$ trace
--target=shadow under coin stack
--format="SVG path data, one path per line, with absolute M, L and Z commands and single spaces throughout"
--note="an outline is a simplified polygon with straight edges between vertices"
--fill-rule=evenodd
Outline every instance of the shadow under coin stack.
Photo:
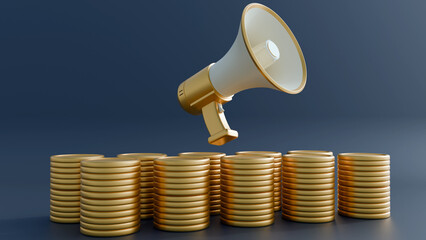
M 102 159 L 89 161 L 85 160 L 81 162 L 81 205 L 80 228 L 81 233 L 91 236 L 108 237 L 127 235 L 139 231 L 140 225 L 140 212 L 139 201 L 140 189 L 139 185 L 140 179 L 140 161 L 135 159 L 104 158 Z
M 390 156 L 386 154 L 362 153 L 343 153 L 338 155 L 338 211 L 340 215 L 356 218 L 371 219 L 382 219 L 390 217 Z
M 140 203 L 141 213 L 140 215 L 141 219 L 148 219 L 153 217 L 153 200 L 154 202 L 153 195 L 154 195 L 153 190 L 154 181 L 153 178 L 154 173 L 153 172 L 154 159 L 167 156 L 166 154 L 158 153 L 128 153 L 122 154 L 117 155 L 118 158 L 123 159 L 136 159 L 140 160 L 141 167 L 140 188 Z
M 209 177 L 210 167 L 210 159 L 206 158 L 166 157 L 154 159 L 154 226 L 158 229 L 166 231 L 174 231 L 179 232 L 196 231 L 204 229 L 208 227 L 210 222 L 209 202 L 209 191 L 210 181 Z
M 274 159 L 274 211 L 279 211 L 281 208 L 281 175 L 282 157 L 282 153 L 280 152 L 266 151 L 239 151 L 241 152 L 236 152 L 236 155 L 252 155 L 256 156 L 273 157 Z
M 216 215 L 220 213 L 220 158 L 226 155 L 225 153 L 213 152 L 185 152 L 179 154 L 179 156 L 186 157 L 195 158 L 193 157 L 200 158 L 209 158 L 210 160 L 210 215 Z
M 335 183 L 334 173 L 335 167 L 334 156 L 318 155 L 292 154 L 287 154 L 283 156 L 282 177 L 282 217 L 287 220 L 310 223 L 320 223 L 333 221 L 335 217 L 335 189 L 334 191 Z
M 231 156 L 225 156 L 221 158 L 221 207 L 220 218 L 222 223 L 233 226 L 242 227 L 261 227 L 270 225 L 274 223 L 274 185 L 273 174 L 274 158 L 270 157 L 254 156 L 235 155 Z
M 104 155 L 92 154 L 66 154 L 62 155 L 57 155 L 51 156 L 50 171 L 50 220 L 59 223 L 78 223 L 80 220 L 80 161 L 87 159 L 93 159 L 102 158 Z

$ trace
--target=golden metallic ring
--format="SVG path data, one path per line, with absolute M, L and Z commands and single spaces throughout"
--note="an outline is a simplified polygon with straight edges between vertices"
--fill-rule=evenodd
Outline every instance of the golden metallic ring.
M 368 153 L 342 153 L 338 154 L 338 159 L 351 160 L 362 160 L 371 161 L 390 160 L 390 156 L 387 154 Z
M 296 162 L 307 162 L 311 163 L 328 162 L 334 162 L 335 159 L 334 156 L 321 155 L 303 154 L 287 154 L 283 156 L 283 163 L 291 161 Z
M 365 177 L 375 177 L 390 176 L 390 171 L 374 171 L 370 172 L 364 171 L 347 171 L 339 169 L 338 171 L 338 175 L 354 176 Z
M 75 201 L 79 202 L 80 200 L 80 195 L 74 196 L 65 196 L 50 194 L 50 199 L 60 201 Z
M 282 168 L 283 172 L 300 173 L 334 173 L 334 167 L 315 168 L 296 168 L 283 166 Z
M 80 173 L 76 174 L 62 173 L 58 173 L 50 172 L 50 176 L 51 178 L 62 179 L 79 179 L 81 178 L 81 174 Z
M 297 178 L 293 178 L 283 177 L 282 180 L 283 182 L 290 183 L 294 183 L 311 184 L 317 184 L 330 183 L 334 183 L 335 178 L 331 178 L 313 179 L 309 179 Z
M 120 192 L 125 191 L 136 190 L 140 188 L 139 184 L 128 185 L 118 186 L 89 186 L 81 184 L 81 190 L 91 192 Z
M 270 214 L 251 216 L 231 215 L 225 214 L 221 214 L 222 217 L 226 219 L 238 221 L 261 221 L 270 219 L 274 218 L 274 214 Z
M 136 225 L 136 226 L 128 228 L 116 230 L 95 230 L 87 229 L 81 226 L 80 227 L 80 232 L 85 235 L 99 237 L 111 237 L 122 236 L 132 234 L 137 232 L 140 228 L 140 224 Z
M 140 200 L 140 202 L 141 204 L 146 203 L 153 203 L 154 201 L 153 197 L 145 198 L 141 197 Z
M 341 200 L 348 202 L 365 203 L 381 203 L 388 202 L 390 201 L 390 197 L 374 198 L 368 198 L 350 197 L 344 196 L 339 194 L 338 197 Z
M 112 168 L 108 168 L 90 167 L 83 167 L 82 165 L 81 170 L 82 172 L 93 173 L 107 174 L 114 173 L 128 173 L 133 172 L 140 171 L 140 166 L 122 167 Z
M 374 177 L 361 177 L 346 175 L 339 174 L 338 176 L 338 180 L 339 179 L 347 181 L 355 181 L 368 182 L 372 182 L 389 181 L 390 180 L 390 176 Z
M 352 187 L 344 186 L 339 184 L 338 187 L 339 191 L 341 190 L 349 192 L 353 192 L 368 193 L 374 193 L 385 192 L 389 192 L 390 190 L 390 186 L 380 187 Z
M 154 186 L 154 182 L 140 182 L 140 184 L 139 184 L 141 188 L 152 188 Z
M 274 177 L 273 180 L 275 182 L 281 182 L 281 178 L 279 177 Z
M 321 223 L 333 221 L 335 217 L 334 215 L 323 217 L 305 217 L 293 216 L 282 213 L 282 216 L 284 219 L 298 222 L 313 223 Z
M 62 190 L 50 189 L 50 193 L 54 195 L 61 196 L 80 196 L 80 191 L 78 190 L 79 191 L 69 190 Z
M 210 195 L 210 200 L 220 200 L 220 194 L 216 194 L 218 195 Z
M 175 172 L 180 172 L 197 171 L 209 170 L 211 165 L 207 164 L 203 164 L 205 165 L 200 165 L 182 166 L 174 166 L 158 165 L 154 165 L 154 171 L 163 171 L 170 172 L 168 171 Z
M 280 162 L 274 162 L 273 167 L 276 168 L 281 169 L 282 164 L 281 160 Z
M 298 195 L 292 194 L 282 193 L 282 197 L 288 199 L 296 200 L 309 201 L 318 201 L 327 200 L 331 200 L 335 198 L 335 194 L 320 195 L 312 196 L 302 195 Z
M 282 192 L 284 193 L 296 195 L 305 195 L 312 196 L 325 195 L 334 194 L 335 191 L 333 187 L 333 189 L 317 190 L 305 190 L 291 189 L 283 187 L 282 188 Z
M 376 192 L 369 193 L 351 192 L 341 190 L 340 189 L 338 193 L 343 196 L 352 197 L 370 198 L 376 198 L 389 197 L 390 195 L 390 191 L 386 192 L 380 192 L 374 193 Z
M 147 160 L 145 161 L 141 161 L 141 170 L 144 170 L 145 167 L 149 168 L 152 167 L 152 169 L 154 165 L 154 161 L 152 160 Z
M 375 208 L 383 208 L 390 207 L 390 202 L 380 203 L 362 203 L 348 202 L 338 199 L 338 203 L 339 207 L 341 205 L 348 207 L 357 208 L 370 208 L 368 209 Z
M 117 155 L 117 158 L 124 159 L 136 159 L 142 161 L 140 162 L 148 161 L 152 161 L 158 158 L 167 156 L 167 154 L 161 153 L 123 153 L 125 154 L 121 154 Z
M 154 213 L 153 206 L 152 208 L 144 209 L 140 209 L 140 213 L 143 214 L 153 214 Z
M 147 177 L 153 177 L 154 176 L 154 172 L 152 171 L 144 172 L 146 171 L 141 171 L 140 175 L 141 179 L 143 176 L 144 178 Z
M 175 202 L 188 202 L 199 201 L 209 199 L 209 195 L 207 194 L 196 195 L 190 196 L 171 196 L 155 194 L 154 197 L 154 199 L 158 201 Z
M 114 218 L 97 218 L 87 217 L 83 215 L 80 216 L 81 223 L 82 222 L 93 224 L 118 224 L 130 222 L 135 221 L 139 221 L 140 217 L 138 214 L 136 215 L 132 215 L 124 217 Z
M 282 209 L 287 210 L 294 211 L 313 212 L 319 212 L 330 211 L 334 211 L 334 204 L 325 206 L 302 206 L 292 205 L 284 203 L 282 203 Z
M 137 196 L 139 196 L 140 192 L 141 191 L 136 190 L 132 190 L 119 192 L 91 192 L 81 190 L 81 196 L 83 197 L 95 199 L 112 199 L 125 198 L 129 198 Z
M 145 166 L 141 166 L 140 171 L 143 172 L 153 172 L 154 170 L 154 165 L 143 165 Z
M 334 162 L 317 162 L 319 163 L 313 162 L 298 162 L 284 161 L 282 165 L 282 166 L 298 168 L 316 168 L 329 167 L 333 167 L 335 166 Z
M 215 206 L 216 205 L 220 206 L 221 202 L 220 199 L 218 200 L 210 200 L 210 206 Z
M 50 182 L 52 183 L 59 184 L 80 184 L 81 182 L 81 180 L 79 179 L 62 179 L 54 178 L 50 178 Z
M 50 215 L 50 219 L 52 222 L 63 223 L 78 223 L 80 222 L 80 218 L 78 217 L 74 218 L 64 217 L 58 217 Z
M 164 213 L 158 212 L 154 210 L 154 219 L 159 218 L 163 219 L 178 220 L 189 220 L 203 218 L 207 217 L 210 215 L 209 211 L 193 213 L 183 214 L 168 213 Z
M 153 209 L 154 205 L 153 203 L 146 203 L 142 204 L 141 202 L 140 207 L 142 209 Z
M 352 171 L 366 171 L 370 172 L 383 171 L 388 171 L 390 170 L 390 166 L 389 165 L 383 166 L 358 166 L 348 165 L 338 164 L 338 168 L 339 170 Z
M 310 201 L 296 200 L 292 199 L 282 198 L 282 202 L 289 205 L 300 206 L 304 206 L 313 207 L 334 205 L 335 202 L 334 199 L 329 200 L 315 201 Z
M 154 197 L 154 193 L 152 192 L 144 192 L 146 193 L 141 193 L 140 196 L 142 198 L 150 198 Z
M 271 180 L 273 179 L 273 175 L 272 174 L 260 175 L 243 176 L 239 175 L 234 175 L 222 174 L 221 177 L 221 179 L 227 180 L 242 181 L 260 181 Z
M 60 217 L 66 217 L 75 218 L 80 217 L 80 212 L 59 212 L 51 210 L 50 209 L 50 214 L 51 216 Z
M 155 187 L 154 188 L 154 193 L 162 195 L 180 196 L 197 195 L 202 194 L 206 194 L 207 197 L 209 193 L 209 189 L 208 187 L 204 188 L 192 189 L 166 189 Z
M 167 166 L 190 166 L 201 165 L 205 165 L 210 163 L 210 159 L 207 157 L 188 158 L 184 157 L 162 157 L 164 158 L 159 158 L 154 160 L 154 164 L 158 166 L 158 165 Z
M 81 161 L 81 166 L 83 167 L 104 168 L 119 168 L 123 167 L 140 166 L 140 161 L 135 159 L 129 159 L 109 158 L 103 158 L 95 161 L 91 161 L 85 160 Z
M 91 211 L 83 209 L 80 210 L 81 215 L 88 217 L 99 218 L 115 218 L 128 216 L 135 215 L 139 215 L 140 213 L 140 208 L 136 208 L 132 209 L 117 211 L 110 211 L 106 212 L 96 211 Z
M 208 227 L 209 226 L 209 222 L 207 222 L 199 224 L 194 225 L 184 226 L 178 225 L 180 226 L 174 225 L 166 225 L 160 224 L 154 221 L 154 227 L 160 230 L 166 231 L 181 232 L 197 231 L 202 230 Z
M 221 175 L 219 174 L 212 174 L 208 177 L 210 177 L 210 181 L 211 180 L 221 179 Z
M 229 180 L 221 179 L 220 184 L 224 185 L 233 186 L 251 186 L 249 187 L 258 186 L 269 186 L 274 184 L 273 180 L 263 180 L 249 181 L 245 181 Z
M 271 208 L 275 207 L 273 202 L 257 204 L 238 204 L 222 202 L 221 205 L 221 207 L 226 207 L 224 208 L 235 210 L 235 209 L 240 210 L 259 210 Z
M 334 172 L 328 173 L 320 173 L 316 174 L 312 173 L 297 173 L 283 172 L 282 175 L 283 179 L 285 177 L 290 178 L 294 178 L 311 179 L 317 179 L 330 178 L 334 178 L 335 175 Z
M 80 184 L 62 184 L 50 183 L 50 187 L 51 189 L 62 190 L 79 190 L 80 188 Z
M 339 209 L 347 212 L 360 213 L 368 214 L 385 213 L 390 212 L 390 207 L 380 208 L 367 209 L 363 208 L 354 208 L 348 207 L 341 205 L 338 206 Z
M 154 188 L 152 187 L 150 188 L 140 188 L 140 193 L 142 194 L 149 193 L 153 193 L 154 192 Z
M 227 154 L 219 152 L 183 152 L 178 154 L 181 157 L 198 157 L 213 159 L 219 159 Z
M 274 163 L 256 164 L 230 164 L 222 162 L 221 163 L 221 168 L 230 169 L 248 170 L 263 169 L 271 169 L 274 167 L 273 164 Z
M 275 196 L 273 191 L 266 192 L 252 193 L 240 193 L 224 191 L 223 190 L 219 193 L 222 194 L 220 195 L 228 198 L 238 198 L 249 199 L 266 198 Z
M 261 198 L 230 198 L 222 196 L 221 196 L 220 200 L 224 203 L 235 204 L 256 204 L 269 203 L 274 201 L 273 197 Z
M 80 173 L 80 168 L 64 168 L 54 167 L 50 167 L 50 171 L 54 173 L 76 174 Z
M 204 206 L 208 205 L 210 201 L 208 200 L 210 199 L 205 199 L 205 200 L 186 202 L 177 202 L 159 201 L 155 200 L 154 202 L 155 206 L 162 207 L 182 208 L 190 208 Z
M 339 158 L 338 162 L 339 164 L 346 165 L 363 166 L 381 166 L 390 165 L 390 160 L 376 161 L 360 161 L 352 160 L 354 161 L 348 160 L 340 160 Z
M 212 175 L 220 175 L 222 171 L 220 170 L 222 169 L 212 169 L 214 170 L 210 170 L 209 173 L 210 177 Z
M 209 211 L 209 205 L 206 204 L 206 205 L 195 207 L 164 207 L 154 206 L 154 210 L 157 212 L 162 213 L 183 214 L 187 214 L 194 213 Z
M 232 186 L 221 184 L 221 190 L 223 190 L 228 192 L 247 193 L 258 193 L 272 191 L 274 190 L 272 185 L 266 186 L 247 187 Z
M 223 206 L 221 206 L 221 214 L 233 215 L 250 216 L 256 216 L 260 215 L 273 214 L 274 212 L 273 208 L 262 209 L 258 210 L 245 210 L 229 209 Z
M 271 158 L 269 157 L 276 158 L 280 158 L 282 157 L 282 153 L 281 152 L 269 151 L 238 151 L 240 152 L 236 152 L 237 157 L 236 155 L 234 158 L 237 158 L 241 156 L 251 156 L 262 157 L 266 157 Z
M 350 181 L 340 180 L 339 178 L 338 183 L 339 185 L 353 187 L 374 187 L 372 188 L 381 187 L 385 187 L 390 186 L 390 181 L 372 182 L 366 182 Z
M 56 212 L 71 213 L 80 212 L 80 207 L 61 207 L 53 205 L 50 205 L 50 210 L 52 210 Z
M 315 150 L 290 150 L 292 151 L 288 151 L 287 154 L 297 154 L 314 155 L 318 155 L 329 156 L 333 156 L 333 152 L 329 151 Z
M 155 177 L 164 177 L 169 178 L 169 177 L 173 178 L 177 177 L 175 178 L 183 177 L 181 178 L 200 177 L 204 177 L 209 175 L 210 171 L 210 170 L 195 171 L 181 172 L 177 172 L 161 171 L 157 171 L 157 170 L 155 172 L 154 171 Z
M 80 202 L 76 201 L 59 201 L 50 199 L 50 204 L 55 206 L 62 207 L 78 207 L 80 206 Z
M 203 223 L 209 222 L 209 217 L 205 217 L 203 218 L 199 218 L 188 220 L 173 220 L 169 219 L 155 218 L 154 221 L 159 224 L 175 226 L 188 226 L 195 225 Z
M 341 215 L 349 217 L 367 219 L 380 219 L 389 218 L 390 216 L 390 211 L 386 213 L 375 213 L 377 214 L 369 213 L 357 213 L 347 212 L 340 209 L 338 209 L 338 213 Z
M 220 184 L 211 184 L 210 186 L 210 190 L 220 190 Z
M 153 182 L 154 181 L 154 177 L 140 177 L 140 181 L 143 182 Z
M 283 187 L 292 189 L 309 190 L 316 190 L 331 189 L 333 188 L 334 190 L 335 185 L 333 181 L 333 183 L 315 184 L 305 184 L 293 183 L 289 183 L 283 182 L 282 185 Z
M 134 202 L 132 203 L 120 205 L 108 205 L 104 206 L 94 205 L 90 205 L 82 203 L 81 203 L 80 207 L 85 210 L 92 211 L 105 212 L 112 211 L 120 211 L 132 209 L 140 207 L 140 205 L 138 202 Z
M 94 224 L 86 223 L 82 221 L 80 224 L 80 226 L 87 229 L 96 230 L 116 230 L 130 228 L 135 226 L 140 225 L 140 221 L 133 221 L 124 223 L 116 224 Z
M 302 217 L 311 217 L 309 218 L 318 217 L 327 217 L 336 215 L 334 210 L 329 211 L 317 212 L 295 211 L 287 210 L 283 210 L 283 214 L 284 212 L 286 215 Z
M 274 163 L 273 159 L 267 158 L 250 158 L 249 160 L 245 159 L 241 159 L 233 158 L 234 159 L 228 158 L 223 158 L 221 161 L 221 163 L 229 164 L 233 165 L 234 164 L 241 164 L 245 165 L 245 164 L 249 165 L 268 164 L 272 164 Z
M 95 154 L 63 154 L 61 155 L 55 155 L 51 156 L 51 162 L 70 163 L 78 163 L 83 160 L 90 159 L 97 159 L 105 157 L 103 156 L 105 155 Z
M 50 162 L 50 166 L 52 167 L 65 168 L 75 168 L 79 169 L 80 167 L 80 162 L 72 163 L 66 163 L 54 162 Z
M 248 176 L 257 175 L 267 175 L 275 173 L 273 168 L 267 169 L 249 170 L 243 169 L 245 170 L 240 170 L 228 169 L 222 168 L 220 171 L 221 174 L 234 175 L 250 175 Z
M 250 221 L 243 221 L 229 220 L 221 216 L 221 222 L 228 225 L 240 227 L 261 227 L 268 226 L 274 223 L 274 218 L 268 219 L 268 220 Z
M 138 178 L 138 180 L 140 176 L 140 172 L 123 173 L 107 174 L 88 173 L 82 172 L 81 175 L 82 179 L 101 180 L 114 180 L 123 179 Z
M 210 186 L 210 182 L 206 181 L 207 182 L 193 183 L 163 183 L 157 182 L 155 183 L 155 187 L 159 188 L 168 189 L 192 189 L 201 188 L 205 188 Z
M 220 166 L 221 160 L 220 159 L 212 160 L 211 158 L 210 163 L 210 165 L 215 165 L 216 167 L 216 165 Z

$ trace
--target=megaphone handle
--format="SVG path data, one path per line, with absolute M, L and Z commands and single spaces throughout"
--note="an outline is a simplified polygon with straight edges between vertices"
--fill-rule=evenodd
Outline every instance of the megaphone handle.
M 234 130 L 230 129 L 229 125 L 224 114 L 224 111 L 221 104 L 215 101 L 213 101 L 206 105 L 202 108 L 202 112 L 204 119 L 206 125 L 211 136 L 208 138 L 208 142 L 213 145 L 222 145 L 237 138 L 238 138 L 238 132 Z

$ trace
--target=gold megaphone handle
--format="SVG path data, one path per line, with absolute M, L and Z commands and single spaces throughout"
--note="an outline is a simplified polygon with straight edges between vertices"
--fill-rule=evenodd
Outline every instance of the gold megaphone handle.
M 206 105 L 202 108 L 202 112 L 204 119 L 206 125 L 211 136 L 208 138 L 208 142 L 213 145 L 222 145 L 237 138 L 238 138 L 238 132 L 234 130 L 230 129 L 229 125 L 224 114 L 224 111 L 221 104 L 215 101 L 213 101 Z

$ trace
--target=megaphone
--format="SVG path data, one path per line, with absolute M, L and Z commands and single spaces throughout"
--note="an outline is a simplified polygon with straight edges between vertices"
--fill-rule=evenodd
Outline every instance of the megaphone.
M 224 114 L 223 104 L 231 101 L 234 94 L 247 89 L 256 88 L 269 88 L 295 95 L 302 91 L 306 83 L 307 74 L 305 60 L 299 44 L 288 26 L 273 10 L 261 4 L 253 3 L 246 6 L 243 12 L 237 37 L 229 51 L 216 63 L 211 64 L 180 84 L 178 88 L 178 99 L 183 109 L 194 115 L 203 114 L 204 120 L 210 134 L 208 142 L 214 145 L 222 145 L 238 137 L 238 132 L 230 128 Z

